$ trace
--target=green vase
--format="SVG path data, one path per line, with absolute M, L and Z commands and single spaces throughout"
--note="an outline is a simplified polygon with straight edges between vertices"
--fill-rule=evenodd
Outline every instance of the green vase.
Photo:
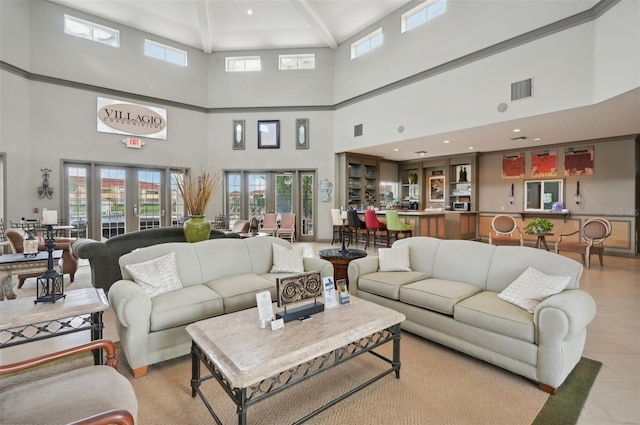
M 192 215 L 189 219 L 185 221 L 183 226 L 184 230 L 185 236 L 188 242 L 192 243 L 202 241 L 209 239 L 210 235 L 211 225 L 209 221 L 204 219 L 204 216 L 200 215 Z

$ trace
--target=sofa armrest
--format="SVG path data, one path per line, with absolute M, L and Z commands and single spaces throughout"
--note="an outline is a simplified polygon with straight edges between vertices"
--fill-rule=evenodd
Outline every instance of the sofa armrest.
M 124 327 L 131 329 L 134 327 L 143 327 L 142 331 L 148 333 L 150 329 L 151 305 L 151 299 L 145 291 L 140 286 L 129 280 L 119 280 L 113 284 L 108 293 L 108 298 L 117 318 L 118 322 Z
M 305 271 L 320 271 L 322 277 L 333 276 L 334 272 L 332 264 L 326 260 L 313 257 L 303 257 L 303 262 Z
M 592 297 L 585 291 L 578 289 L 566 290 L 558 294 L 549 297 L 537 306 L 534 312 L 534 322 L 538 335 L 539 340 L 543 333 L 545 338 L 557 338 L 560 340 L 570 340 L 585 330 L 588 324 L 594 319 L 596 310 L 596 304 Z
M 357 296 L 358 283 L 359 277 L 371 273 L 377 272 L 379 267 L 378 257 L 366 257 L 357 259 L 350 262 L 347 270 L 349 282 L 349 291 L 355 296 Z

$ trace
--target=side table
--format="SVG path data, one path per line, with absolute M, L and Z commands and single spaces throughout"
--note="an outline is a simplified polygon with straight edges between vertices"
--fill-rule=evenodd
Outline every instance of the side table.
M 20 274 L 43 273 L 47 270 L 48 260 L 48 251 L 39 251 L 35 256 L 26 256 L 22 253 L 0 255 L 0 301 L 4 300 L 5 296 L 9 300 L 15 299 L 16 295 L 13 290 L 12 283 L 12 276 Z M 63 250 L 53 250 L 54 267 L 61 273 L 62 269 L 59 263 L 63 253 Z
M 67 297 L 54 303 L 44 303 L 34 304 L 33 298 L 21 297 L 11 301 L 0 302 L 0 349 L 30 342 L 87 330 L 91 330 L 91 340 L 101 339 L 103 335 L 103 329 L 102 312 L 108 308 L 109 304 L 103 289 L 85 288 L 66 292 Z M 101 350 L 94 350 L 94 358 L 95 364 L 102 364 L 102 355 Z
M 343 252 L 339 249 L 326 249 L 318 251 L 321 259 L 324 259 L 332 263 L 334 270 L 334 281 L 345 279 L 348 287 L 349 282 L 347 272 L 348 266 L 351 261 L 360 258 L 366 257 L 368 253 L 364 250 L 356 249 L 349 249 L 345 252 Z
M 536 233 L 534 234 L 538 237 L 537 238 L 536 248 L 541 249 L 544 245 L 544 248 L 548 251 L 550 251 L 546 240 L 546 236 L 551 236 L 554 234 L 549 232 L 545 232 L 543 233 Z

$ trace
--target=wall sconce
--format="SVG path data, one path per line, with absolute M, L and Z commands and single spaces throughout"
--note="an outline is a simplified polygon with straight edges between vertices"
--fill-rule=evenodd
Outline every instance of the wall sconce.
M 514 200 L 514 185 L 512 182 L 510 192 L 508 197 L 510 204 L 513 204 Z
M 42 186 L 37 188 L 38 194 L 38 198 L 41 199 L 45 198 L 52 199 L 54 191 L 52 187 L 49 186 L 49 182 L 50 174 L 52 170 L 47 168 L 41 169 L 43 181 L 42 182 Z
M 580 183 L 581 182 L 577 181 L 576 186 L 576 194 L 575 192 L 574 199 L 576 204 L 580 204 L 581 200 L 580 187 Z

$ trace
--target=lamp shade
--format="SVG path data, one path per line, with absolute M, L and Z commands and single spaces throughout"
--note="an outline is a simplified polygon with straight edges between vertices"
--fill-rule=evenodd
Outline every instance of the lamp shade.
M 43 210 L 43 224 L 48 225 L 56 225 L 57 223 L 57 210 L 45 210 L 47 209 Z
M 340 214 L 340 218 L 343 220 L 347 220 L 348 218 L 348 216 L 347 211 L 341 211 Z

